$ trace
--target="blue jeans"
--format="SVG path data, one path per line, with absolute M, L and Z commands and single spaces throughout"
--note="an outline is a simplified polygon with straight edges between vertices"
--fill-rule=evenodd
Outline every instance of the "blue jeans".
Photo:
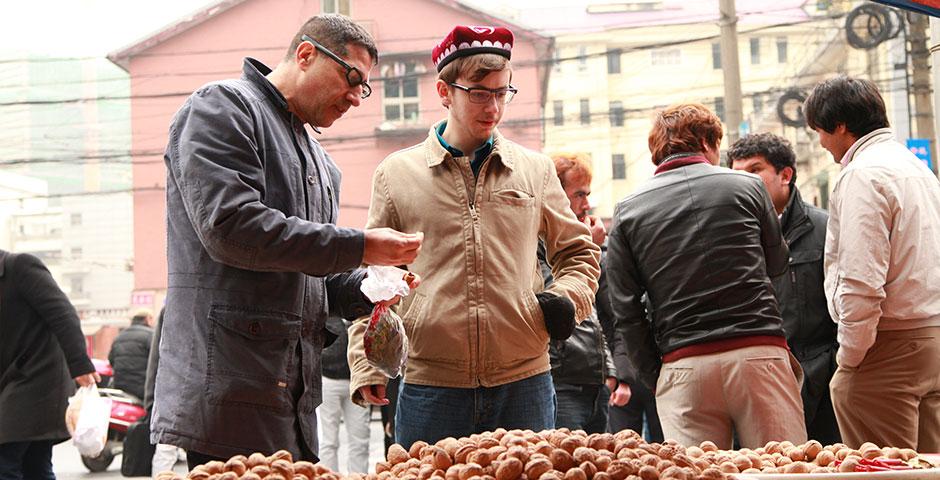
M 605 385 L 579 385 L 558 383 L 554 385 L 557 398 L 557 405 L 555 423 L 555 428 L 568 428 L 572 430 L 583 430 L 588 434 L 606 432 L 608 419 L 608 402 L 611 394 Z
M 422 440 L 432 444 L 446 437 L 460 438 L 501 427 L 507 429 L 529 429 L 537 431 L 554 427 L 556 399 L 550 373 L 545 373 L 507 384 L 493 387 L 461 388 L 436 387 L 401 383 L 395 421 L 396 442 L 408 449 L 415 441 Z
M 56 480 L 52 467 L 52 453 L 53 441 L 33 441 L 31 442 L 15 442 L 0 444 L 0 480 Z

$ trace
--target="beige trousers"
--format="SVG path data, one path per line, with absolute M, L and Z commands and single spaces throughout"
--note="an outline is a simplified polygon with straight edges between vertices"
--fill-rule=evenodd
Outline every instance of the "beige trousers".
M 853 448 L 857 448 L 866 441 L 885 446 L 912 448 L 920 452 L 940 452 L 940 326 L 897 331 L 879 331 L 876 340 L 858 367 L 852 368 L 839 367 L 830 382 L 832 401 L 844 443 Z
M 665 439 L 671 438 L 686 446 L 697 445 L 706 440 L 712 441 L 721 449 L 731 449 L 733 432 L 737 434 L 742 447 L 757 448 L 772 440 L 788 440 L 796 444 L 807 441 L 800 388 L 802 381 L 802 371 L 796 359 L 784 348 L 773 346 L 752 346 L 726 352 L 684 358 L 663 365 L 657 384 L 656 401 Z

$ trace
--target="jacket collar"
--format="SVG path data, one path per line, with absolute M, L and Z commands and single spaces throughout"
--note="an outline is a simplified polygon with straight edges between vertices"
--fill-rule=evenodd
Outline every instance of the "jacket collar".
M 431 168 L 439 165 L 449 158 L 454 158 L 451 152 L 442 146 L 438 138 L 437 128 L 446 120 L 443 120 L 431 126 L 428 136 L 425 141 L 425 145 L 426 161 L 429 168 Z M 492 136 L 493 146 L 490 155 L 490 159 L 499 161 L 510 170 L 514 169 L 514 162 L 511 148 L 507 148 L 507 141 L 500 133 L 498 129 L 494 129 Z
M 797 188 L 794 185 L 791 189 L 791 194 L 786 207 L 781 217 L 781 227 L 788 243 L 790 243 L 800 236 L 805 230 L 812 230 L 812 223 L 806 211 L 806 207 Z M 806 227 L 802 226 L 806 223 Z
M 289 106 L 283 94 L 265 77 L 273 71 L 270 68 L 258 60 L 250 57 L 245 57 L 243 67 L 243 79 L 255 85 L 267 98 L 281 109 L 290 118 L 296 119 L 300 124 L 304 123 L 289 110 Z M 311 125 L 311 128 L 318 134 L 323 133 L 315 126 Z
M 847 166 L 859 152 L 871 145 L 894 140 L 894 136 L 893 131 L 889 128 L 881 128 L 870 132 L 857 140 L 850 148 L 843 157 L 840 162 L 843 167 Z

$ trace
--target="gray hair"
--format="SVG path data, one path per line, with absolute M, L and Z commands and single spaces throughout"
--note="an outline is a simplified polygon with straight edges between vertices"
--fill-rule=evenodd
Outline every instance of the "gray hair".
M 299 30 L 295 35 L 285 56 L 285 60 L 291 59 L 302 41 L 302 36 L 306 35 L 312 38 L 328 49 L 341 56 L 348 55 L 347 45 L 352 44 L 360 46 L 367 50 L 375 65 L 378 61 L 378 54 L 374 39 L 368 31 L 348 17 L 340 14 L 322 14 L 310 18 Z

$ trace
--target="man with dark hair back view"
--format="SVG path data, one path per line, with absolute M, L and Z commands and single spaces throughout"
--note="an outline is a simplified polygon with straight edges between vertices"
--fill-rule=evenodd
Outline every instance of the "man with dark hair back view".
M 819 83 L 804 103 L 807 124 L 818 133 L 820 143 L 843 168 L 831 192 L 825 252 L 825 291 L 830 313 L 837 323 L 839 347 L 836 370 L 830 385 L 835 412 L 844 442 L 854 449 L 864 442 L 910 448 L 925 452 L 940 451 L 940 268 L 940 185 L 936 176 L 904 146 L 896 141 L 888 123 L 884 101 L 874 84 L 867 80 L 842 76 Z
M 755 174 L 761 177 L 781 220 L 781 227 L 790 251 L 789 273 L 773 279 L 775 293 L 780 307 L 784 330 L 790 350 L 800 362 L 805 376 L 801 390 L 808 438 L 814 439 L 826 444 L 833 444 L 841 441 L 829 393 L 829 383 L 835 370 L 835 358 L 838 347 L 835 325 L 829 314 L 823 287 L 823 253 L 828 215 L 825 211 L 803 202 L 796 184 L 796 158 L 788 140 L 769 133 L 758 133 L 749 135 L 735 142 L 727 153 L 729 165 L 732 169 Z
M 654 177 L 617 204 L 608 241 L 607 275 L 616 336 L 615 348 L 626 352 L 637 379 L 654 390 L 664 436 L 690 446 L 709 439 L 723 449 L 731 449 L 734 430 L 744 447 L 756 448 L 771 440 L 788 440 L 796 444 L 806 441 L 805 425 L 791 419 L 803 417 L 799 388 L 802 370 L 787 349 L 782 323 L 770 278 L 786 272 L 788 252 L 772 202 L 759 178 L 718 167 L 722 127 L 719 118 L 700 104 L 677 104 L 658 113 L 649 136 L 649 146 L 656 169 Z
M 113 386 L 143 400 L 145 392 L 146 375 L 152 340 L 154 333 L 154 316 L 150 310 L 140 310 L 132 317 L 130 326 L 119 333 L 112 345 L 108 357 L 114 372 L 112 379 Z

